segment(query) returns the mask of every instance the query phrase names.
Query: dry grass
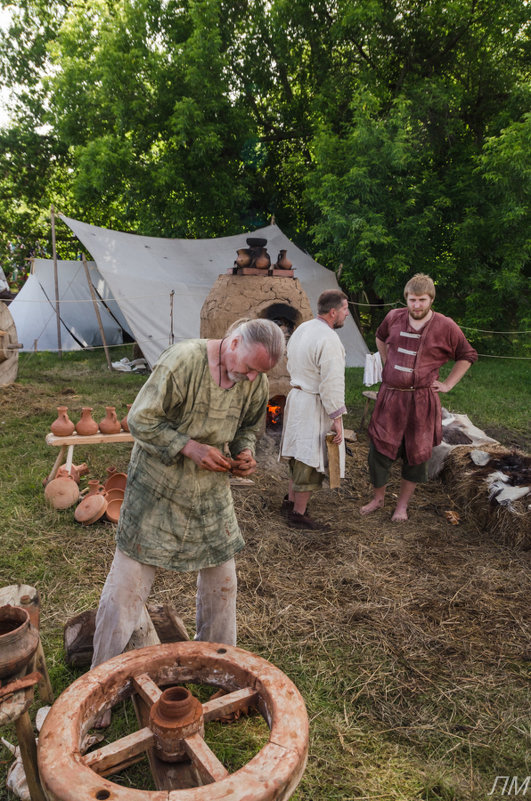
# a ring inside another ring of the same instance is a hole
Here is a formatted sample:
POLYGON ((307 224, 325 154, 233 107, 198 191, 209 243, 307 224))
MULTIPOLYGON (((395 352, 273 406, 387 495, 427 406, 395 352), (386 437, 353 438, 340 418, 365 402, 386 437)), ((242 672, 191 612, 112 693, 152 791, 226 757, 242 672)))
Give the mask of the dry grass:
MULTIPOLYGON (((392 524, 390 516, 399 478, 395 473, 385 508, 366 518, 357 511, 370 494, 366 467, 367 442, 362 438, 347 461, 348 474, 340 491, 323 490, 312 499, 311 514, 330 522, 332 530, 325 534, 290 531, 278 512, 286 487, 285 469, 275 462, 271 442, 262 447, 261 467, 251 488, 234 490, 236 508, 247 546, 237 557, 239 581, 239 644, 274 662, 294 680, 305 698, 312 726, 308 768, 294 797, 298 801, 353 801, 357 799, 393 799, 397 801, 484 801, 497 775, 529 776, 529 662, 529 553, 514 549, 485 533, 471 514, 455 527, 445 518, 445 510, 460 510, 455 488, 436 481, 417 489, 408 523, 392 524)), ((11 386, 0 395, 2 430, 10 456, 1 469, 1 493, 9 516, 0 523, 0 579, 4 585, 18 580, 33 584, 41 590, 43 642, 55 690, 59 691, 78 674, 64 666, 62 628, 69 617, 96 604, 113 552, 113 526, 100 525, 84 528, 74 524, 72 510, 58 514, 44 506, 40 481, 54 460, 43 439, 55 405, 68 398, 76 379, 70 378, 62 396, 44 383, 11 386)), ((153 601, 175 604, 192 635, 194 628, 195 576, 160 571, 154 584, 153 601)), ((128 446, 107 447, 76 455, 76 461, 88 460, 92 477, 101 477, 110 462, 127 467, 128 446)), ((106 397, 102 383, 90 395, 76 388, 75 404, 103 405, 106 397)), ((129 403, 133 384, 118 380, 111 391, 129 403)))

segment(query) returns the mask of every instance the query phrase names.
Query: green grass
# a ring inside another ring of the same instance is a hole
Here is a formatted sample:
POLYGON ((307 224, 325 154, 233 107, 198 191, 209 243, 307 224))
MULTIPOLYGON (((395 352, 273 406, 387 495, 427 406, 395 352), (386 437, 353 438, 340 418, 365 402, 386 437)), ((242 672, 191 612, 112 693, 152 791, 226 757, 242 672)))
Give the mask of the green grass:
MULTIPOLYGON (((310 720, 310 758, 293 801, 354 801, 360 799, 399 801, 484 801, 496 775, 529 776, 529 662, 526 653, 524 623, 515 617, 514 627, 497 634, 496 602, 508 620, 517 591, 525 595, 525 555, 501 547, 488 550, 473 528, 444 531, 430 540, 430 531, 381 527, 381 520, 364 532, 344 506, 365 480, 360 471, 346 487, 336 510, 351 528, 331 543, 288 537, 284 531, 274 540, 271 527, 277 513, 267 509, 272 488, 245 497, 250 519, 242 520, 248 545, 239 561, 242 646, 272 661, 293 680, 304 697, 310 720), (434 598, 407 594, 412 575, 426 576, 426 587, 434 587, 434 598), (446 595, 438 588, 464 555, 474 570, 458 574, 446 595), (300 584, 302 602, 286 613, 288 584, 300 584), (480 581, 486 583, 493 610, 487 614, 476 601, 480 581), (395 574, 394 591, 388 578, 404 551, 412 552, 405 572, 395 574), (455 654, 444 652, 443 633, 456 624, 455 654), (315 610, 305 636, 290 633, 309 610, 315 610), (298 554, 308 552, 307 573, 297 567, 298 554), (507 590, 509 577, 521 570, 517 585, 507 590), (440 561, 428 561, 440 546, 440 561), (393 615, 410 629, 395 627, 393 615), (384 560, 378 555, 384 546, 389 548, 384 560), (316 579, 308 572, 315 559, 316 579), (455 543, 455 554, 442 549, 455 543), (279 563, 287 574, 276 572, 279 563)), ((101 352, 63 355, 22 354, 16 385, 0 389, 0 498, 0 587, 19 581, 37 586, 41 594, 43 644, 54 692, 58 694, 82 673, 65 665, 62 639, 64 622, 75 613, 96 606, 114 546, 113 527, 101 524, 85 528, 74 524, 71 510, 56 512, 44 504, 42 485, 57 453, 43 441, 60 403, 66 405, 75 421, 83 404, 93 406, 95 419, 103 418, 106 405, 115 405, 121 414, 145 380, 145 376, 108 372, 101 352)), ((509 441, 525 442, 527 427, 527 363, 486 360, 474 365, 458 387, 442 401, 448 409, 467 414, 477 426, 506 433, 509 441)), ((213 750, 234 770, 260 748, 265 733, 263 720, 250 716, 235 728, 209 724, 206 737, 213 750)), ((110 463, 126 469, 130 445, 81 448, 73 460, 89 462, 90 478, 103 477, 110 463)), ((156 587, 157 600, 184 599, 184 622, 193 631, 194 575, 170 582, 156 587)), ((361 368, 347 370, 347 400, 352 428, 357 428, 364 404, 361 368)), ((116 713, 108 738, 115 739, 134 726, 132 710, 125 703, 116 713)), ((144 763, 129 769, 120 782, 151 789, 153 785, 144 763)), ((15 801, 3 786, 10 755, 0 746, 0 800, 15 801)), ((13 727, 2 727, 0 734, 12 742, 16 740, 13 727)), ((112 357, 131 356, 131 348, 124 348, 112 357)))

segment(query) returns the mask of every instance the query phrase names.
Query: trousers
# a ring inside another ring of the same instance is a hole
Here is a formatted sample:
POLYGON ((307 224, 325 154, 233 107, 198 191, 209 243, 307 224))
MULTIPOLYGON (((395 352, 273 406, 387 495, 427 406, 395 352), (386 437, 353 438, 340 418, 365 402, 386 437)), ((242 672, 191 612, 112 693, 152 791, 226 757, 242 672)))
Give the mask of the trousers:
MULTIPOLYGON (((123 652, 136 628, 153 583, 156 571, 156 567, 136 562, 117 548, 102 593, 96 617, 92 668, 123 652)), ((222 565, 202 569, 198 572, 196 600, 196 640, 224 643, 230 645, 236 645, 236 606, 237 584, 235 561, 233 557, 222 565)))

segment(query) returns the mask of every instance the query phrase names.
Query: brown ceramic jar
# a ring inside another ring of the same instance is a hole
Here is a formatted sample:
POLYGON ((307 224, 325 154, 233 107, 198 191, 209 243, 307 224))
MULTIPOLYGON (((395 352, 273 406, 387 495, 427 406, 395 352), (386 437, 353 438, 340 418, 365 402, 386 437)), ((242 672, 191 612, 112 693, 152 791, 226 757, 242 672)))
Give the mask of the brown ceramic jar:
POLYGON ((120 432, 121 426, 116 414, 115 407, 111 406, 106 406, 106 417, 100 422, 99 427, 102 434, 115 434, 120 432))
POLYGON ((37 630, 31 625, 28 611, 21 607, 8 605, 0 607, 0 679, 6 679, 15 678, 29 662, 36 650, 39 642, 39 635, 37 630))
POLYGON ((86 436, 97 434, 99 429, 97 422, 92 418, 92 407, 82 407, 81 418, 76 425, 76 431, 79 435, 86 436))
POLYGON ((74 432, 75 426, 68 416, 68 408, 65 406, 57 406, 58 418, 52 423, 50 428, 52 433, 57 436, 69 436, 74 432))

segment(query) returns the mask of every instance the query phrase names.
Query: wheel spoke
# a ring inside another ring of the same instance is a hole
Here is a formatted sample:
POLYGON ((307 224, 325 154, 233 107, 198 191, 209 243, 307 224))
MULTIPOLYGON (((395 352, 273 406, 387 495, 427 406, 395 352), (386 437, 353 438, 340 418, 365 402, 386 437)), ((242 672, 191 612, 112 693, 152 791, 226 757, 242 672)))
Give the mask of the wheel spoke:
POLYGON ((137 676, 132 679, 135 690, 149 707, 153 705, 158 699, 162 692, 156 683, 151 679, 147 673, 145 673, 137 676))
POLYGON ((234 712, 241 710, 245 710, 247 707, 255 705, 258 699, 258 692, 252 688, 248 687, 227 694, 221 697, 212 699, 203 705, 203 714, 205 722, 219 719, 234 712))
POLYGON ((100 775, 104 776, 121 770, 139 760, 145 751, 153 745, 154 736, 150 729, 145 727, 122 738, 89 753, 82 757, 84 764, 100 775))
POLYGON ((226 778, 229 773, 200 735, 196 733, 184 739, 183 742, 187 753, 205 783, 211 783, 226 778))

